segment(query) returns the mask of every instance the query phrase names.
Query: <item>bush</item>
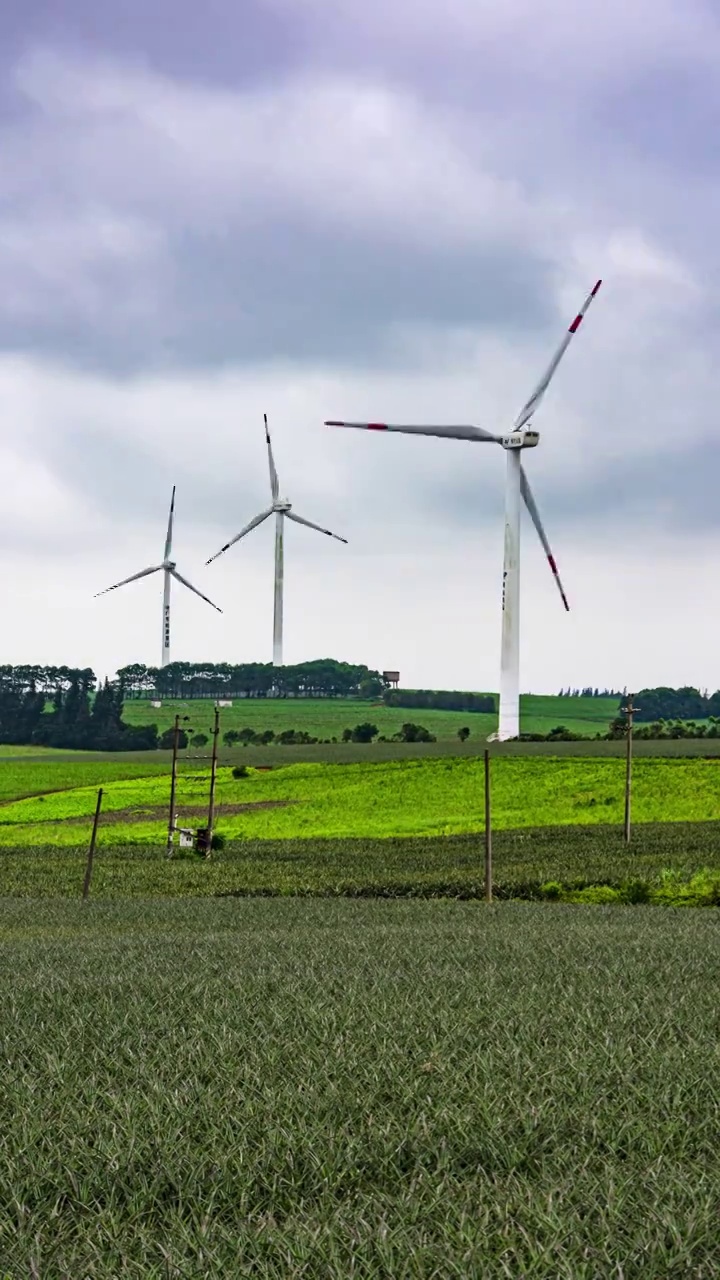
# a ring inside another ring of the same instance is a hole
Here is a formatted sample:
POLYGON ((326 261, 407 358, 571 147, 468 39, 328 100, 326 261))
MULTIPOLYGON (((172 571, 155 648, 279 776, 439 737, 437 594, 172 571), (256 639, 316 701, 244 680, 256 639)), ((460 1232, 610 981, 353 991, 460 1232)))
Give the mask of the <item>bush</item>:
POLYGON ((201 748, 207 745, 209 739, 207 735, 202 733, 200 733, 193 736, 191 740, 191 745, 196 748, 201 748))
POLYGON ((232 772, 233 778, 238 779, 249 777, 249 771, 247 766, 243 764, 233 767, 232 772))
POLYGON ((422 742, 436 742, 436 737, 429 732, 426 727, 409 722, 402 725, 400 732, 394 736, 394 740, 411 743, 422 742))
POLYGON ((370 743, 378 733, 378 727, 368 722, 363 722, 355 726, 351 732, 351 741, 358 743, 370 743))
POLYGON ((214 833, 211 840, 211 850, 221 851, 225 848, 226 842, 225 836, 220 833, 214 833))
MULTIPOLYGON (((175 732, 174 727, 170 727, 161 734, 158 745, 162 749, 167 749, 172 750, 174 745, 175 732)), ((185 749, 188 745, 188 735, 186 731, 181 728, 178 733, 178 739, 177 744, 179 749, 185 749)))

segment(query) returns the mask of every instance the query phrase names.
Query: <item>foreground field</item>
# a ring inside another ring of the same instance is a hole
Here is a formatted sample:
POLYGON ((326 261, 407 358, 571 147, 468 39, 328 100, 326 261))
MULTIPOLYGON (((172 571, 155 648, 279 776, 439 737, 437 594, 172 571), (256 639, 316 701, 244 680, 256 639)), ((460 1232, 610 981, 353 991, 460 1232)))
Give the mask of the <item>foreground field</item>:
MULTIPOLYGON (((235 779, 229 767, 218 770, 218 830, 230 839, 248 840, 450 835, 483 829, 483 763, 477 758, 447 759, 345 765, 292 765, 235 779)), ((493 761, 493 826, 500 829, 566 824, 621 823, 624 803, 624 765, 621 759, 522 757, 506 755, 493 761)), ((648 759, 635 762, 633 808, 636 823, 717 821, 720 816, 720 762, 715 759, 648 759)), ((96 798, 95 784, 4 804, 0 808, 0 845, 75 845, 88 835, 96 798)), ((168 780, 165 774, 144 778, 133 776, 105 784, 100 843, 160 844, 167 828, 168 780)), ((207 812, 208 770, 196 767, 181 774, 176 805, 181 824, 198 826, 207 812)))
MULTIPOLYGON (((469 727, 473 737, 485 738, 497 728, 497 715, 415 709, 388 708, 381 704, 351 699, 237 699, 231 708, 222 709, 222 730, 252 728, 258 732, 268 728, 277 733, 290 728, 303 730, 319 738, 341 737, 344 729, 368 720, 377 725, 380 734, 391 736, 407 721, 423 724, 442 741, 457 740, 457 730, 463 726, 469 727)), ((523 732, 547 733, 561 723, 581 734, 605 733, 618 710, 618 699, 568 698, 524 694, 521 699, 521 720, 523 732)), ((166 700, 158 710, 146 700, 128 700, 125 705, 124 719, 131 724, 157 724, 161 730, 170 726, 176 713, 189 716, 192 732, 209 734, 212 728, 213 704, 207 700, 166 700)))
MULTIPOLYGON (((102 845, 96 858, 92 882, 92 899, 297 895, 305 896, 482 898, 484 891, 482 837, 468 835, 398 839, 254 840, 233 841, 207 861, 193 856, 165 859, 164 842, 153 845, 102 845)), ((720 824, 663 823, 637 826, 630 851, 625 849, 618 826, 552 827, 499 832, 494 836, 494 879, 496 897, 559 897, 571 900, 650 902, 683 906, 720 905, 720 824)), ((34 898, 80 897, 88 846, 4 847, 0 853, 0 895, 34 898)))
POLYGON ((717 1071, 717 923, 713 913, 504 905, 496 909, 461 903, 198 902, 146 904, 0 903, 5 957, 14 982, 0 987, 4 1069, 0 1105, 0 1258, 8 1276, 175 1279, 213 1276, 413 1280, 417 1277, 531 1277, 541 1280, 665 1277, 709 1280, 718 1273, 717 1190, 720 1180, 720 1100, 717 1071))

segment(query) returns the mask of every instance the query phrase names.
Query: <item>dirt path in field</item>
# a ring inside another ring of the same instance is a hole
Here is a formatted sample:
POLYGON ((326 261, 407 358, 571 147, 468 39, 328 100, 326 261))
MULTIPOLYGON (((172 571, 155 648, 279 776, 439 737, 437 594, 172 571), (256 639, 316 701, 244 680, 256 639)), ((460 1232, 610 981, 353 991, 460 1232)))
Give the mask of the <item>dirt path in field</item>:
MULTIPOLYGON (((103 820, 103 825, 110 823, 120 823, 131 824, 168 818, 168 804, 144 807, 134 806, 110 813, 103 820)), ((266 800, 247 803, 220 803, 215 806, 216 817, 283 807, 296 802, 289 800, 266 800)), ((183 818, 194 818, 201 817, 207 819, 208 805, 206 803, 201 805, 178 805, 178 822, 181 826, 183 818)), ((84 819, 72 819, 68 821, 88 821, 84 819)))
MULTIPOLYGON (((116 824, 134 824, 161 820, 166 821, 168 814, 168 803, 162 805, 130 806, 120 810, 113 810, 101 814, 101 826, 106 827, 116 824)), ((220 803, 215 806, 216 817, 283 807, 297 802, 290 800, 266 800, 249 803, 220 803)), ((80 816, 32 820, 32 825, 55 825, 59 824, 81 826, 92 822, 92 814, 80 816)), ((178 824, 182 826, 184 819, 199 818, 207 819, 208 808, 207 803, 200 805, 178 805, 178 824)), ((28 820, 23 818, 21 825, 26 825, 28 820)))

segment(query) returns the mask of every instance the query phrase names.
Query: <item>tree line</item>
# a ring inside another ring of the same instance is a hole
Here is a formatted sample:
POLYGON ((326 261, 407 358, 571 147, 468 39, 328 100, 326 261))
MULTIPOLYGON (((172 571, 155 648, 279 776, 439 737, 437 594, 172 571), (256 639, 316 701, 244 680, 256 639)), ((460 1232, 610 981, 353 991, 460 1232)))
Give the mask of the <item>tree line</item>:
POLYGON ((627 688, 620 691, 606 688, 602 689, 589 686, 584 688, 561 688, 558 696, 565 698, 613 698, 619 700, 627 696, 627 688))
POLYGON ((4 668, 0 669, 0 741, 10 744, 35 745, 75 750, 134 751, 157 748, 158 732, 156 725, 138 727, 125 724, 122 719, 123 701, 121 686, 105 681, 99 688, 91 669, 45 668, 58 674, 48 710, 48 702, 51 689, 42 679, 34 680, 31 668, 4 668))
POLYGON ((197 663, 175 662, 161 668, 132 663, 116 673, 126 698, 175 699, 219 699, 285 697, 354 697, 367 698, 380 697, 386 686, 380 673, 362 664, 350 664, 327 658, 279 667, 262 663, 197 663))
POLYGON ((386 706, 409 709, 433 709, 447 711, 458 711, 491 714, 496 711, 496 696, 469 692, 399 689, 385 689, 383 700, 386 706))
POLYGON ((720 715, 720 689, 711 695, 692 687, 684 687, 676 689, 664 687, 641 689, 633 698, 638 708, 634 718, 639 721, 648 722, 663 720, 698 720, 720 715))

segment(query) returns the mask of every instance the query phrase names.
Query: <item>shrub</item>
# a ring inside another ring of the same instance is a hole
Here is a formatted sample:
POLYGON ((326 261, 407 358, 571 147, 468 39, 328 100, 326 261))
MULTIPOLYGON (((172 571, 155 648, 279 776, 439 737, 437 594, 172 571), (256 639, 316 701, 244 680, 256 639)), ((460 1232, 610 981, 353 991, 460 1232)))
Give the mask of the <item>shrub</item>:
POLYGON ((432 742, 436 741, 436 737, 430 733, 426 727, 409 722, 403 724, 399 733, 394 736, 394 740, 412 743, 419 742, 432 742))
POLYGON ((238 779, 249 777, 249 771, 247 766, 243 764, 233 767, 232 772, 233 778, 238 779))
POLYGON ((367 743, 372 742, 373 738, 378 734, 378 727, 368 722, 363 722, 355 726, 351 732, 351 740, 356 743, 367 743))

